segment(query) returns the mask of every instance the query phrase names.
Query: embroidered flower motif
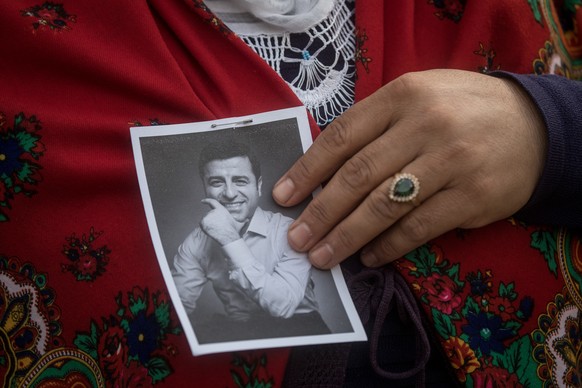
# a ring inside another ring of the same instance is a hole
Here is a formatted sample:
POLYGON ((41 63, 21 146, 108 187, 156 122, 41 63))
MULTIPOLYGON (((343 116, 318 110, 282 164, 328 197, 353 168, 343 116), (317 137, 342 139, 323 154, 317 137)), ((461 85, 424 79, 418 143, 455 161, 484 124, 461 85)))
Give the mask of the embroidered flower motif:
POLYGON ((467 378, 466 376, 470 374, 475 370, 480 367, 480 363, 475 354, 468 344, 461 339, 455 337, 451 337, 443 343, 443 347, 448 359, 455 371, 457 378, 460 382, 465 382, 467 378))
MULTIPOLYGON (((163 122, 156 118, 152 119, 149 119, 149 125, 151 126, 162 125, 166 125, 170 123, 163 122)), ((128 124, 135 127, 139 127, 145 125, 138 121, 129 121, 128 124)))
POLYGON ((36 192, 32 189, 41 179, 39 171, 41 167, 37 162, 44 152, 44 146, 40 141, 41 137, 36 133, 42 129, 40 121, 34 116, 26 117, 23 112, 15 116, 12 128, 8 127, 5 114, 0 111, 0 222, 9 220, 8 216, 2 209, 11 209, 11 202, 16 195, 32 196, 36 192))
POLYGON ((472 375, 473 379, 473 387, 476 388, 502 387, 513 388, 518 388, 524 386, 519 381, 515 374, 511 374, 505 369, 492 365, 488 365, 485 369, 475 371, 472 375))
POLYGON ((100 367, 108 379, 115 380, 119 380, 119 375, 127 361, 127 347, 125 333, 123 329, 115 322, 114 318, 112 318, 97 341, 97 353, 100 367))
POLYGON ((475 55, 482 56, 485 60, 485 65, 478 67, 479 72, 485 74, 491 71, 498 70, 501 68, 500 65, 494 65, 494 60, 496 56, 496 51, 491 48, 486 48, 480 41, 479 45, 479 49, 473 52, 475 55))
POLYGON ((181 328, 174 324, 170 316, 170 304, 166 296, 158 292, 151 295, 147 289, 134 288, 125 299, 121 293, 116 297, 117 307, 117 315, 103 320, 102 327, 92 320, 89 333, 78 333, 74 341, 76 346, 87 353, 97 361, 106 375, 109 386, 140 386, 159 383, 171 374, 171 369, 168 359, 176 355, 176 349, 169 341, 169 336, 181 334, 181 328))
POLYGON ((517 317, 524 321, 528 320, 531 316, 533 312, 534 305, 534 301, 533 298, 525 296, 520 302, 520 304, 517 313, 516 312, 517 317))
POLYGON ((231 376, 236 386, 240 388, 249 387, 255 387, 270 388, 274 386, 274 382, 273 378, 267 370, 267 356, 263 353, 257 354, 253 352, 248 352, 244 354, 238 353, 234 353, 233 358, 231 362, 234 368, 230 370, 231 376))
POLYGON ((439 274, 431 274, 422 284, 422 288, 424 289, 426 297, 430 306, 446 314, 451 314, 453 310, 460 306, 462 301, 461 297, 458 293, 458 286, 448 277, 442 276, 439 274))
POLYGON ((0 175, 12 175, 16 171, 22 168, 22 163, 19 159, 19 157, 24 151, 16 139, 0 139, 0 149, 3 151, 0 155, 0 175))
POLYGON ((144 366, 137 362, 128 362, 126 333, 120 326, 115 317, 113 317, 103 325, 107 328, 98 339, 97 350, 99 366, 108 382, 117 382, 117 386, 124 387, 139 387, 148 385, 148 371, 144 366))
POLYGON ((492 352, 503 353, 505 347, 503 343, 506 339, 513 337, 516 334, 511 330, 503 327, 501 318, 498 316, 481 312, 477 314, 470 312, 467 317, 468 324, 462 327, 463 332, 469 336, 469 343, 472 349, 478 349, 484 354, 488 355, 492 352))
POLYGON ((25 17, 31 17, 35 20, 32 24, 34 32, 39 30, 48 29, 56 32, 60 32, 71 29, 68 23, 72 23, 76 22, 76 16, 68 14, 65 10, 62 4, 59 4, 51 2, 46 2, 41 5, 34 6, 21 11, 21 15, 25 17))
POLYGON ((368 74, 369 72, 369 64, 373 59, 367 56, 368 49, 364 47, 367 40, 369 39, 367 35, 365 30, 356 29, 356 35, 356 63, 360 63, 368 74))
MULTIPOLYGON (((506 386, 504 381, 499 379, 506 378, 509 386, 530 386, 536 380, 531 378, 538 373, 534 358, 545 359, 545 351, 541 345, 534 350, 529 333, 524 332, 525 323, 532 317, 534 302, 530 296, 519 297, 513 282, 495 281, 493 271, 485 269, 465 273, 462 279, 462 262, 471 258, 458 257, 453 260, 447 258, 444 251, 434 243, 423 245, 396 262, 397 267, 410 284, 413 291, 419 299, 421 305, 429 317, 459 381, 469 386, 506 386), (444 301, 454 301, 448 304, 444 301)), ((551 246, 554 239, 545 238, 541 244, 546 252, 555 252, 557 248, 551 246)), ((577 349, 574 341, 564 340, 564 349, 577 349)), ((552 370, 551 365, 542 371, 552 370)), ((541 338, 538 342, 543 343, 545 338, 541 338)), ((456 234, 457 239, 464 238, 456 234)), ((532 248, 538 248, 532 244, 532 248)))
POLYGON ((476 273, 471 272, 467 276, 467 280, 470 285, 470 290, 472 295, 477 296, 482 296, 492 291, 492 281, 491 283, 492 276, 490 271, 486 271, 485 273, 479 271, 476 273))
POLYGON ((123 387, 134 387, 139 388, 152 385, 147 381, 149 380, 148 373, 148 369, 142 365, 136 362, 131 362, 127 367, 121 370, 119 382, 118 386, 123 387))
POLYGON ((456 23, 460 21, 463 15, 466 2, 466 0, 428 0, 428 3, 434 5, 437 10, 434 14, 441 20, 445 18, 451 20, 456 23))
POLYGON ((489 308, 494 311, 500 316, 502 320, 506 321, 512 318, 516 310, 512 303, 512 301, 505 297, 497 296, 489 300, 489 308))
POLYGON ((153 352, 158 346, 158 333, 160 328, 155 316, 153 315, 146 316, 145 312, 141 311, 129 325, 129 329, 127 335, 127 341, 129 348, 129 354, 132 356, 136 356, 143 365, 147 364, 153 352))
POLYGON ((226 36, 233 35, 232 30, 218 18, 214 14, 202 0, 192 0, 192 4, 197 13, 208 23, 214 28, 219 31, 226 36))
POLYGON ((541 253, 546 261, 549 271, 553 273, 556 278, 558 276, 557 243, 557 234, 552 230, 537 230, 531 233, 531 241, 530 245, 541 253))
POLYGON ((105 268, 109 262, 108 256, 111 252, 106 245, 95 247, 94 241, 101 236, 104 232, 95 232, 94 228, 91 228, 88 236, 84 234, 79 238, 74 234, 65 239, 68 244, 63 247, 62 253, 69 259, 69 263, 61 265, 62 270, 73 273, 78 281, 93 281, 105 272, 105 268))

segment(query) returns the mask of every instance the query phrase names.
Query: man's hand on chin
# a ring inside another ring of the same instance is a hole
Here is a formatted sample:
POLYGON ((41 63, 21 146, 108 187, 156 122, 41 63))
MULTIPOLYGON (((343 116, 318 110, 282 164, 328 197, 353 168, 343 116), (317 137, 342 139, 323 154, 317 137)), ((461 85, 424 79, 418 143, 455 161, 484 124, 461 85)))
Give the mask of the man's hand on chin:
POLYGON ((211 206, 211 210, 203 218, 200 222, 200 227, 205 233, 216 241, 222 246, 229 244, 241 238, 240 233, 245 224, 235 220, 225 207, 216 200, 209 198, 205 198, 201 202, 211 206))

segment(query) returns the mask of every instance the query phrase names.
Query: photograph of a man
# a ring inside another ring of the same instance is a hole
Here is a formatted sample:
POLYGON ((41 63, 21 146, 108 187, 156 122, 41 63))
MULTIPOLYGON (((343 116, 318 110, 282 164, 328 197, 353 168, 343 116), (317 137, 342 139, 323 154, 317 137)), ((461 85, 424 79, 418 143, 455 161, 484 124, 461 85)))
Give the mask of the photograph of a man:
POLYGON ((312 267, 305 255, 294 251, 287 243, 287 230, 293 220, 281 214, 262 209, 259 204, 262 193, 262 180, 260 163, 248 144, 229 139, 203 146, 199 156, 198 169, 206 197, 201 201, 208 206, 208 211, 179 247, 173 261, 172 275, 182 303, 192 322, 199 343, 281 337, 326 334, 330 332, 318 311, 311 274, 312 267), (209 281, 223 307, 224 313, 204 314, 197 310, 197 302, 204 287, 209 281))

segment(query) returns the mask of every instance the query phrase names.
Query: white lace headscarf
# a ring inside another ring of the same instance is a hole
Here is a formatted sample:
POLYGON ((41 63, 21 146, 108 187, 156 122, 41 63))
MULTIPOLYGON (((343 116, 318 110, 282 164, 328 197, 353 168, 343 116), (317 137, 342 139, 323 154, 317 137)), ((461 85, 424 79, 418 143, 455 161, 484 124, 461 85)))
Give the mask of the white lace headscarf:
POLYGON ((355 73, 355 55, 356 49, 354 15, 354 0, 204 0, 208 7, 258 55, 268 63, 270 67, 280 75, 311 113, 318 124, 323 127, 345 111, 354 103, 355 73), (302 38, 293 39, 293 34, 302 38))
POLYGON ((304 31, 320 22, 330 14, 334 4, 334 0, 233 0, 233 3, 252 14, 259 19, 286 32, 295 33, 304 31))

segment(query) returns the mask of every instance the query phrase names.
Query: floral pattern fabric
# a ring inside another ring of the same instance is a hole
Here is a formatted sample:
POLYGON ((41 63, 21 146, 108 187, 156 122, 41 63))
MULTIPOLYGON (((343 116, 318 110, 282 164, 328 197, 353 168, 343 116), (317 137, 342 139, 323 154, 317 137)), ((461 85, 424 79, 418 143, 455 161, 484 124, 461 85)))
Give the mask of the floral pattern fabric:
MULTIPOLYGON (((530 235, 529 248, 531 252, 532 265, 544 263, 551 282, 544 285, 549 289, 558 289, 555 299, 537 306, 540 300, 539 284, 515 276, 500 278, 493 269, 471 261, 472 249, 475 243, 471 232, 463 237, 453 237, 462 241, 458 248, 466 245, 468 250, 453 258, 449 256, 459 253, 443 251, 436 243, 426 245, 410 253, 396 265, 407 278, 434 325, 445 352, 448 356, 459 380, 470 386, 549 386, 576 387, 582 384, 580 364, 582 349, 580 322, 582 315, 582 305, 575 303, 576 295, 580 295, 579 283, 577 289, 559 288, 563 283, 566 267, 558 266, 558 262, 571 263, 578 261, 580 253, 567 248, 558 254, 558 239, 568 239, 573 247, 579 247, 580 241, 579 236, 568 232, 534 228, 517 224, 511 220, 504 225, 496 225, 497 229, 505 228, 507 234, 526 232, 530 235), (542 314, 532 314, 541 310, 542 314)), ((502 253, 511 257, 515 254, 505 248, 502 253)))
MULTIPOLYGON (((98 4, 69 1, 45 2, 7 0, 0 15, 0 73, 2 89, 0 96, 0 378, 4 387, 135 387, 139 386, 274 387, 281 385, 289 349, 274 349, 193 357, 172 306, 150 239, 135 174, 128 127, 155 117, 174 123, 209 120, 297 106, 300 102, 286 84, 199 0, 114 1, 98 4)), ((439 344, 446 355, 458 381, 467 386, 570 387, 581 386, 582 252, 579 233, 507 220, 472 231, 452 231, 406 255, 396 263, 434 327, 439 344)), ((494 69, 581 78, 580 1, 508 0, 502 8, 497 2, 420 0, 412 2, 369 0, 356 2, 356 97, 358 101, 405 72, 440 67, 486 72, 494 69), (415 36, 413 45, 404 37, 415 36)), ((311 119, 313 136, 320 131, 311 119)))
POLYGON ((62 253, 68 258, 68 263, 62 265, 62 270, 71 272, 75 276, 77 280, 94 281, 96 277, 103 274, 109 261, 109 255, 111 252, 106 245, 98 246, 94 243, 102 233, 95 232, 92 227, 87 237, 84 233, 81 239, 74 234, 66 238, 67 243, 63 248, 62 253))
POLYGON ((45 150, 39 131, 43 129, 41 123, 35 115, 27 116, 21 112, 15 115, 11 122, 6 115, 0 111, 0 222, 4 222, 9 220, 8 212, 16 196, 33 196, 36 191, 34 187, 42 180, 40 173, 41 167, 39 161, 45 150))

